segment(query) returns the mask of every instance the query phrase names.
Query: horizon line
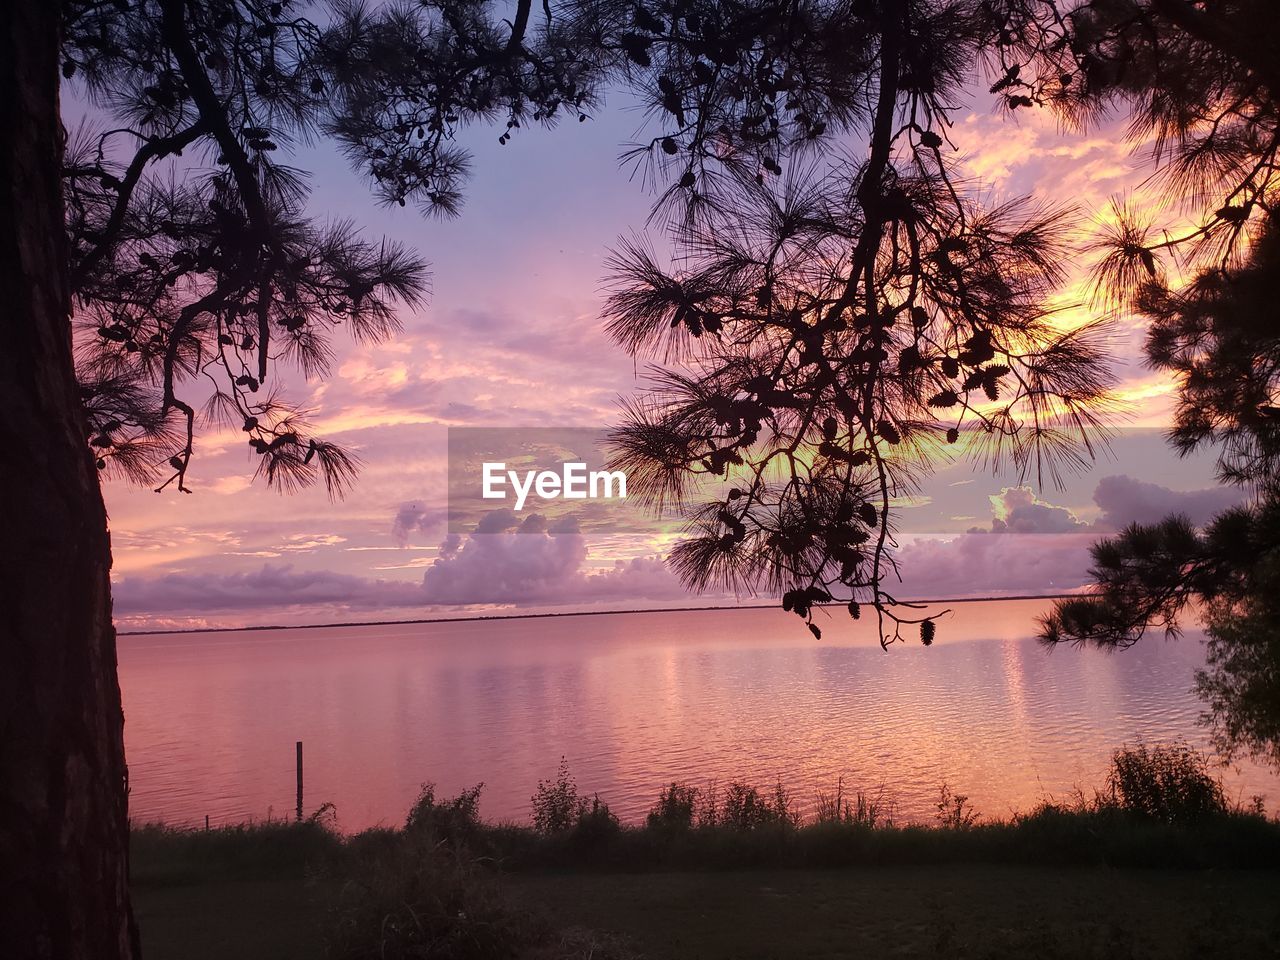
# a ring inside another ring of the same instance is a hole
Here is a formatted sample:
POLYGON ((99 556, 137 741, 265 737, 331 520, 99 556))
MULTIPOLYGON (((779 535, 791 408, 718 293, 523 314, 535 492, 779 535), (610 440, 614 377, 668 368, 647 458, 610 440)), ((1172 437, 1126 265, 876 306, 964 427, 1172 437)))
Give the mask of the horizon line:
MULTIPOLYGON (((602 616, 688 612, 716 612, 742 610, 782 609, 780 603, 762 604, 713 605, 690 607, 672 607, 529 613, 516 613, 464 616, 320 623, 295 625, 271 624, 229 627, 192 627, 169 629, 117 631, 117 637, 197 633, 240 632, 275 630, 314 629, 448 623, 586 616, 602 616)), ((902 600, 898 606, 1038 600, 1054 600, 1080 596, 1072 593, 902 600)), ((818 608, 837 607, 844 603, 817 603, 818 608)))

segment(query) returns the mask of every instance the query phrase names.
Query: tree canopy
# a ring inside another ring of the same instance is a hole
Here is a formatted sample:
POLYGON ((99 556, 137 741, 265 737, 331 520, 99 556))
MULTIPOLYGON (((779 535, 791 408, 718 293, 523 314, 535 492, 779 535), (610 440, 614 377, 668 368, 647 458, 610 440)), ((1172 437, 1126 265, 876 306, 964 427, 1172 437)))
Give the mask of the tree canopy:
POLYGON ((276 363, 294 364, 310 377, 327 371, 331 337, 345 328, 356 339, 383 339, 398 329, 397 306, 415 304, 426 295, 426 264, 413 250, 362 238, 352 223, 322 224, 308 213, 306 174, 287 163, 295 147, 317 137, 334 137, 384 202, 416 205, 432 215, 456 213, 469 162, 453 137, 463 124, 503 116, 509 130, 530 118, 547 123, 591 105, 610 55, 597 38, 577 34, 586 17, 548 17, 535 29, 525 1, 512 25, 499 21, 499 4, 449 3, 409 8, 223 0, 69 3, 62 74, 80 86, 108 120, 75 131, 64 165, 72 278, 77 305, 82 390, 99 467, 184 491, 197 421, 191 380, 208 381, 207 419, 242 426, 267 481, 286 489, 321 480, 338 494, 354 476, 355 462, 341 447, 309 434, 306 416, 276 389, 276 363))
MULTIPOLYGON (((426 295, 427 267, 416 253, 362 238, 351 224, 321 225, 308 215, 306 178, 287 164, 292 148, 318 135, 335 139, 382 201, 446 215, 458 212, 469 161, 455 137, 466 124, 497 121, 505 145, 523 124, 587 118, 608 90, 627 86, 650 106, 653 136, 626 155, 649 171, 672 249, 627 241, 612 258, 607 329, 628 352, 653 359, 651 386, 629 405, 614 438, 616 458, 652 503, 680 502, 690 525, 671 562, 693 588, 719 584, 774 591, 811 626, 814 606, 839 599, 853 616, 872 606, 886 644, 908 623, 929 643, 935 621, 892 595, 895 503, 954 451, 1044 477, 1087 462, 1107 427, 1112 377, 1101 337, 1109 308, 1140 309, 1152 317, 1152 358, 1185 372, 1197 399, 1179 412, 1178 443, 1194 446, 1226 430, 1211 405, 1229 403, 1233 372, 1214 387, 1197 360, 1206 306, 1190 328, 1187 308, 1251 255, 1268 215, 1277 138, 1269 36, 1263 4, 1141 0, 806 0, 519 3, 514 7, 480 2, 298 8, 290 3, 150 0, 68 7, 64 69, 112 119, 108 127, 77 132, 65 176, 85 401, 99 466, 183 490, 197 423, 193 380, 206 380, 207 418, 241 426, 267 480, 286 488, 323 480, 335 494, 352 480, 354 459, 308 429, 306 417, 278 391, 277 361, 322 374, 336 331, 376 340, 396 330, 398 308, 426 295), (1019 199, 994 205, 959 174, 948 126, 981 83, 1009 110, 1050 109, 1078 129, 1117 109, 1129 112, 1134 140, 1153 145, 1153 171, 1203 214, 1196 227, 1177 236, 1122 209, 1110 233, 1083 241, 1079 212, 1019 199), (1053 306, 1066 260, 1099 248, 1098 322, 1065 329, 1053 306), (1201 267, 1209 272, 1185 290, 1178 277, 1201 267)), ((1257 456, 1258 423, 1228 439, 1236 455, 1257 456)))
POLYGON ((1153 525, 1134 525, 1093 548, 1095 595, 1060 602, 1042 623, 1042 639, 1049 643, 1074 642, 1113 648, 1133 645, 1153 625, 1175 634, 1189 614, 1201 614, 1207 631, 1207 667, 1197 672, 1197 689, 1208 704, 1207 719, 1224 754, 1247 752, 1280 764, 1280 624, 1274 602, 1280 543, 1277 460, 1280 414, 1276 396, 1280 342, 1274 320, 1274 292, 1280 279, 1280 244, 1273 221, 1280 126, 1277 110, 1279 34, 1274 11, 1259 3, 1189 4, 1163 0, 1149 5, 1119 4, 1089 22, 1092 45, 1111 52, 1113 78, 1078 110, 1096 109, 1112 98, 1133 104, 1134 132, 1154 138, 1154 171, 1200 218, 1189 231, 1164 232, 1125 210, 1108 238, 1096 285, 1102 299, 1134 311, 1147 321, 1147 363, 1171 375, 1177 388, 1170 442, 1182 454, 1216 448, 1219 479, 1247 490, 1249 502, 1222 514, 1200 531, 1179 515, 1153 525))

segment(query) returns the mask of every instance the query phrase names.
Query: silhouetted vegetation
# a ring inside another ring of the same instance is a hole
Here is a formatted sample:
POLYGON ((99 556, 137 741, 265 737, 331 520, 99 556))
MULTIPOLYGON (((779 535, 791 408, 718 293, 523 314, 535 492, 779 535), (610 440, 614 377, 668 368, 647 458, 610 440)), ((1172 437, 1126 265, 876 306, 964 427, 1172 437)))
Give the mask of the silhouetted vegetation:
MULTIPOLYGON (((687 515, 691 535, 671 555, 690 587, 718 586, 775 593, 818 635, 812 608, 838 600, 856 619, 868 603, 875 609, 882 644, 902 639, 904 626, 931 644, 937 617, 901 607, 888 586, 893 574, 892 498, 911 492, 951 443, 1037 473, 1087 457, 1107 411, 1110 378, 1092 326, 1062 334, 1048 305, 1066 259, 1076 254, 1070 212, 1017 201, 991 210, 968 191, 946 146, 951 102, 986 71, 1008 111, 1046 106, 1078 130, 1117 108, 1128 111, 1135 145, 1154 146, 1144 160, 1201 222, 1187 231, 1161 230, 1121 204, 1100 241, 1099 322, 1117 303, 1153 315, 1152 349, 1167 358, 1169 330, 1160 330, 1159 318, 1182 301, 1172 271, 1204 268, 1216 286, 1266 230, 1275 201, 1277 21, 1270 4, 1259 0, 1207 5, 1165 0, 1085 0, 1066 9, 1055 3, 872 4, 878 29, 862 38, 847 77, 868 91, 845 107, 866 132, 866 146, 837 164, 807 166, 792 150, 786 176, 777 161, 725 167, 720 181, 696 188, 691 166, 681 184, 693 190, 672 230, 677 255, 670 267, 641 244, 628 244, 615 258, 609 330, 625 349, 657 359, 651 391, 631 405, 615 437, 618 463, 628 468, 640 493, 655 504, 696 502, 687 515)), ((1201 416, 1181 442, 1222 428, 1220 422, 1201 416)), ((1246 398, 1248 415, 1272 404, 1270 388, 1246 398)), ((1229 405, 1240 401, 1227 375, 1220 380, 1229 405)), ((759 124, 774 115, 767 100, 759 124)))
POLYGON ((435 795, 435 785, 424 784, 417 799, 411 808, 404 827, 406 833, 421 833, 431 836, 433 840, 453 843, 464 842, 474 837, 480 825, 479 812, 479 800, 483 787, 481 783, 451 799, 437 803, 435 795))
POLYGON ((815 799, 814 823, 840 823, 865 826, 869 828, 893 826, 895 813, 893 800, 887 797, 883 787, 873 795, 857 790, 852 801, 845 795, 843 777, 839 777, 834 793, 819 792, 815 799))
POLYGON ((646 817, 646 825, 652 830, 686 831, 692 828, 700 791, 695 787, 677 782, 673 782, 660 791, 658 799, 646 817))
MULTIPOLYGON (((1049 303, 1068 257, 1071 212, 1021 200, 987 209, 960 184, 954 156, 940 150, 948 112, 942 104, 974 70, 981 53, 973 38, 953 36, 951 20, 913 21, 914 43, 950 56, 913 62, 910 82, 885 68, 873 80, 881 95, 857 106, 857 116, 874 132, 869 161, 795 170, 777 182, 736 167, 725 171, 713 199, 671 228, 675 254, 669 265, 642 244, 630 243, 613 257, 613 291, 607 305, 610 334, 633 355, 655 359, 649 390, 628 404, 623 424, 612 434, 613 463, 626 471, 635 494, 654 506, 680 505, 690 528, 669 559, 688 586, 774 594, 819 637, 812 610, 839 601, 855 619, 869 605, 885 645, 908 635, 932 644, 937 616, 902 607, 891 594, 893 500, 912 492, 952 446, 988 462, 1046 474, 1088 461, 1110 403, 1111 375, 1097 326, 1062 330, 1049 303)), ((900 42, 904 23, 887 25, 882 50, 900 42)))
MULTIPOLYGON (((582 799, 563 759, 554 780, 543 782, 531 802, 532 826, 488 823, 479 817, 480 786, 443 800, 425 785, 401 829, 379 828, 342 838, 325 811, 304 822, 268 822, 203 831, 144 826, 133 829, 134 883, 152 887, 249 878, 273 878, 311 885, 322 915, 329 956, 346 960, 435 957, 455 960, 517 956, 552 959, 632 957, 627 944, 580 926, 564 928, 542 908, 511 893, 511 883, 539 885, 548 871, 586 871, 613 885, 609 872, 789 870, 874 867, 878 870, 965 864, 1027 865, 1036 867, 1273 868, 1280 862, 1280 822, 1227 803, 1203 756, 1182 744, 1127 747, 1115 752, 1108 779, 1090 799, 1081 793, 1065 804, 1046 800, 1030 811, 1001 821, 980 818, 964 796, 942 786, 935 825, 896 823, 884 790, 845 797, 843 783, 817 801, 813 815, 805 820, 781 783, 764 792, 742 781, 702 788, 677 782, 663 786, 643 824, 621 825, 598 798, 582 799)), ((1045 956, 1092 956, 1089 950, 1045 956)), ((993 949, 1002 941, 978 941, 993 949)))
POLYGON ((332 358, 331 337, 342 329, 360 340, 383 340, 399 328, 396 306, 420 303, 427 289, 423 259, 393 244, 363 240, 349 221, 322 224, 308 215, 306 176, 288 164, 298 145, 322 135, 337 141, 383 201, 442 215, 457 213, 469 160, 454 138, 460 126, 503 117, 509 131, 530 119, 550 124, 561 116, 583 118, 613 57, 599 43, 599 25, 571 15, 530 24, 528 0, 513 23, 502 25, 505 9, 482 3, 415 7, 216 0, 147 0, 120 4, 69 3, 64 20, 63 75, 89 98, 101 117, 75 132, 66 152, 65 175, 71 282, 82 332, 78 364, 91 444, 100 468, 184 490, 197 424, 193 380, 213 385, 205 418, 242 428, 261 477, 285 490, 322 480, 335 495, 352 482, 356 462, 337 445, 309 435, 306 416, 275 388, 279 364, 293 364, 309 378, 325 373, 332 358), (176 159, 193 155, 214 162, 212 174, 176 159))
POLYGON ((968 829, 975 825, 980 818, 980 813, 973 808, 967 795, 954 793, 945 782, 939 789, 939 798, 936 805, 936 818, 941 827, 952 830, 961 830, 968 829))
POLYGON ((301 821, 281 820, 231 825, 209 830, 176 828, 160 824, 134 825, 131 830, 132 879, 153 883, 183 883, 193 875, 223 874, 233 876, 274 874, 280 872, 300 874, 308 867, 341 854, 346 842, 333 828, 332 824, 318 817, 301 821))
POLYGON ((296 825, 280 822, 190 832, 151 825, 134 829, 150 863, 162 861, 156 850, 176 860, 204 858, 206 849, 218 851, 212 862, 250 865, 272 859, 295 864, 303 853, 319 860, 374 855, 408 844, 416 850, 450 850, 462 860, 512 869, 578 865, 653 869, 667 867, 821 866, 966 861, 1084 863, 1179 866, 1260 866, 1280 861, 1280 822, 1267 818, 1257 800, 1243 807, 1230 805, 1205 756, 1184 744, 1126 746, 1114 753, 1106 781, 1088 797, 1083 791, 1067 802, 1046 799, 1030 811, 1002 819, 983 818, 964 795, 942 784, 933 825, 901 822, 885 790, 846 797, 842 781, 833 794, 819 794, 807 818, 782 782, 765 791, 742 781, 704 787, 678 782, 662 787, 642 824, 621 824, 599 797, 582 799, 563 759, 554 781, 544 781, 532 801, 530 826, 485 821, 479 817, 480 785, 441 801, 427 784, 400 830, 380 828, 341 840, 320 816, 296 825))
POLYGON ((1270 307, 1280 270, 1280 239, 1268 230, 1250 251, 1248 262, 1208 268, 1188 289, 1176 293, 1150 282, 1142 290, 1139 306, 1151 317, 1147 351, 1151 364, 1176 375, 1179 403, 1170 441, 1183 452, 1217 444, 1221 479, 1242 485, 1252 494, 1251 501, 1218 515, 1200 531, 1181 515, 1150 525, 1134 525, 1093 547, 1094 596, 1059 602, 1042 626, 1042 639, 1049 643, 1076 642, 1114 648, 1132 646, 1152 625, 1174 635, 1193 606, 1203 617, 1208 638, 1206 666, 1196 673, 1197 690, 1209 707, 1206 717, 1220 751, 1227 756, 1243 752, 1280 765, 1280 616, 1275 599, 1280 581, 1280 503, 1277 498, 1276 451, 1280 446, 1279 418, 1273 403, 1280 346, 1270 307))
MULTIPOLYGON (((1084 120, 1117 103, 1132 108, 1134 140, 1152 143, 1152 170, 1194 218, 1189 229, 1169 229, 1121 203, 1103 242, 1096 284, 1099 303, 1133 310, 1147 321, 1146 355, 1151 367, 1173 375, 1178 391, 1170 442, 1181 453, 1216 447, 1220 480, 1243 487, 1252 502, 1222 514, 1201 531, 1177 515, 1155 525, 1134 525, 1094 547, 1095 597, 1061 602, 1044 623, 1045 642, 1083 642, 1118 648, 1137 642, 1150 625, 1174 634, 1191 604, 1203 610, 1208 637, 1208 666, 1197 674, 1197 688, 1210 709, 1205 717, 1223 754, 1248 753, 1280 766, 1280 617, 1275 609, 1280 517, 1276 502, 1280 445, 1280 412, 1275 403, 1280 342, 1274 321, 1274 293, 1280 278, 1280 242, 1274 224, 1277 167, 1280 24, 1270 3, 1246 0, 1224 4, 1152 3, 1087 3, 1072 21, 1072 51, 1088 81, 1050 97, 1067 115, 1084 120)), ((1028 60, 1040 70, 1036 90, 1052 89, 1066 51, 1041 45, 1028 60)))
POLYGON ((556 778, 550 781, 539 781, 536 792, 531 800, 533 811, 533 825, 536 830, 549 834, 560 833, 570 829, 580 815, 582 802, 568 767, 567 760, 562 758, 556 778))
POLYGON ((1228 812, 1221 782, 1208 770, 1205 758, 1184 745, 1150 747, 1141 744, 1115 752, 1106 787, 1108 801, 1124 811, 1145 819, 1175 823, 1196 823, 1228 812))
MULTIPOLYGON (((1208 604, 1212 656, 1200 680, 1221 744, 1278 759, 1275 563, 1276 340, 1267 323, 1276 262, 1269 230, 1277 166, 1276 19, 1269 1, 1085 0, 1065 14, 1057 3, 949 0, 722 3, 717 0, 532 4, 447 3, 300 8, 286 0, 67 2, 55 18, 14 18, 38 49, 58 44, 62 75, 82 88, 106 120, 73 134, 61 163, 51 143, 25 144, 61 175, 67 241, 38 269, 51 277, 50 303, 72 301, 80 325, 80 405, 11 416, 24 451, 13 488, 46 493, 35 465, 66 435, 90 445, 97 468, 184 491, 198 428, 192 383, 212 383, 207 419, 239 428, 263 478, 284 489, 320 482, 337 495, 351 483, 357 463, 276 391, 280 361, 322 375, 335 329, 378 340, 397 328, 396 309, 425 295, 425 266, 418 256, 309 215, 305 179, 285 161, 295 144, 320 134, 336 139, 386 202, 454 213, 467 164, 454 136, 467 123, 497 119, 502 144, 523 124, 586 117, 606 82, 632 87, 651 108, 657 133, 632 154, 650 166, 673 224, 677 269, 635 243, 618 255, 610 329, 624 348, 685 366, 655 371, 656 390, 635 403, 616 439, 638 490, 656 501, 680 498, 691 475, 724 479, 726 487, 697 508, 673 560, 687 582, 773 590, 818 635, 811 610, 836 599, 856 618, 869 603, 883 644, 911 635, 930 645, 936 623, 893 597, 892 507, 962 435, 978 453, 1034 471, 1087 458, 1108 406, 1110 377, 1093 326, 1060 332, 1049 305, 1068 252, 1068 213, 1018 201, 993 209, 957 177, 947 137, 954 104, 984 75, 1009 111, 1048 104, 1080 123, 1115 105, 1127 107, 1172 195, 1205 207, 1201 224, 1173 236, 1121 209, 1107 241, 1099 289, 1152 319, 1151 361, 1180 378, 1177 445, 1223 444, 1223 478, 1255 488, 1258 501, 1201 533, 1177 522, 1127 531, 1096 554, 1101 601, 1062 606, 1045 636, 1123 646, 1154 621, 1170 628, 1192 600, 1208 604), (818 150, 854 132, 861 145, 832 165, 818 150), (212 160, 213 173, 187 175, 190 156, 212 160), (1201 271, 1184 291, 1169 272, 1201 271)), ((692 827, 660 835, 790 850, 805 834, 785 794, 734 783, 699 807, 692 827)), ((643 835, 553 782, 531 849, 557 849, 576 836, 599 858, 643 835)), ((27 532, 14 555, 45 560, 51 581, 73 540, 92 535, 102 582, 83 580, 85 623, 109 636, 105 523, 99 510, 52 549, 27 532)), ((118 702, 88 695, 115 687, 109 638, 62 672, 80 691, 19 673, 19 683, 89 704, 118 728, 118 702)), ((43 393, 73 396, 69 357, 26 346, 62 340, 58 311, 37 336, 14 337, 11 382, 59 384, 43 393)), ((1023 826, 974 823, 962 797, 942 796, 946 844, 966 844, 1023 826)), ((857 837, 907 837, 912 828, 868 828, 841 800, 823 827, 857 837)), ((466 822, 466 802, 437 813, 433 799, 406 836, 466 822)), ((120 768, 96 777, 123 801, 118 729, 93 749, 120 768)), ((55 73, 42 63, 11 79, 6 91, 50 90, 55 73)), ((60 719, 28 738, 71 757, 70 724, 60 719)), ((93 920, 124 955, 125 904, 93 920)), ((69 849, 52 842, 24 858, 33 874, 69 849)), ((123 862, 104 837, 84 841, 89 860, 123 862)), ((57 95, 23 103, 52 129, 57 95)), ((75 766, 42 756, 30 783, 75 766)), ((69 837, 78 825, 51 821, 29 835, 69 837)), ((1165 787, 1125 775, 1123 797, 1165 787)), ((15 644, 7 663, 25 672, 30 651, 15 644)), ((1104 805, 1073 817, 1135 816, 1104 805)), ((37 189, 47 212, 57 192, 37 189)), ((1235 824, 1229 812, 1203 823, 1235 824)))

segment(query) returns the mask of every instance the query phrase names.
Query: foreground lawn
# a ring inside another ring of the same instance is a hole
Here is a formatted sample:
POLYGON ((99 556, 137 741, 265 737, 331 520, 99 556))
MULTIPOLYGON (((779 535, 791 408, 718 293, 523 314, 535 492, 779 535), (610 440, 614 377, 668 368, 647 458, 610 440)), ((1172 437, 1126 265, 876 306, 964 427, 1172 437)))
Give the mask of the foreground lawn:
POLYGON ((304 882, 301 878, 241 879, 211 878, 168 884, 134 882, 133 891, 135 915, 140 927, 144 957, 148 960, 315 960, 325 957, 323 932, 324 904, 332 892, 304 882))
MULTIPOLYGON (((1127 870, 973 865, 624 874, 584 872, 507 876, 503 884, 515 902, 545 914, 558 928, 587 928, 624 955, 664 960, 765 960, 769 958, 904 957, 943 958, 1259 958, 1280 956, 1280 871, 1127 870)), ((338 886, 294 871, 267 878, 187 874, 155 876, 135 882, 136 905, 147 960, 198 960, 233 957, 245 960, 286 960, 324 957, 323 925, 338 886)))
POLYGON ((325 910, 338 893, 333 879, 320 879, 314 867, 339 844, 323 831, 304 825, 280 824, 202 832, 173 831, 152 826, 133 830, 131 862, 133 904, 146 960, 225 960, 229 958, 293 960, 323 958, 325 910))
POLYGON ((1111 870, 1103 868, 1032 868, 1008 866, 950 865, 943 866, 592 876, 584 873, 511 879, 516 894, 548 911, 554 921, 622 934, 638 952, 655 960, 766 960, 770 958, 986 957, 1089 958, 1274 957, 1280 955, 1280 872, 1111 870))

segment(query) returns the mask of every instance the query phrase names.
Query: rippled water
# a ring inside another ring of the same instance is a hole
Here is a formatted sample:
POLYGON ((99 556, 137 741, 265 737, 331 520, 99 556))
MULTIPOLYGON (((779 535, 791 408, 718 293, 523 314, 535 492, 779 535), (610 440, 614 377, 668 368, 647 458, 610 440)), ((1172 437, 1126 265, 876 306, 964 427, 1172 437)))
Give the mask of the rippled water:
MULTIPOLYGON (((957 604, 932 649, 913 644, 882 652, 868 629, 834 617, 816 642, 795 618, 776 610, 688 612, 122 637, 120 655, 134 819, 216 823, 292 815, 295 797, 294 742, 305 741, 306 810, 331 801, 345 830, 400 822, 424 780, 448 794, 484 780, 482 811, 488 817, 527 820, 532 789, 566 756, 581 791, 598 793, 625 819, 640 819, 664 782, 784 781, 804 807, 843 776, 846 789, 885 790, 903 819, 928 820, 942 781, 968 795, 983 814, 1000 815, 1100 782, 1112 748, 1128 740, 1204 739, 1195 722, 1201 706, 1189 690, 1202 653, 1196 633, 1171 643, 1154 636, 1121 655, 1065 648, 1047 653, 1029 637, 1042 601, 957 604)), ((1274 809, 1280 779, 1249 765, 1225 774, 1232 796, 1268 795, 1274 809)))

